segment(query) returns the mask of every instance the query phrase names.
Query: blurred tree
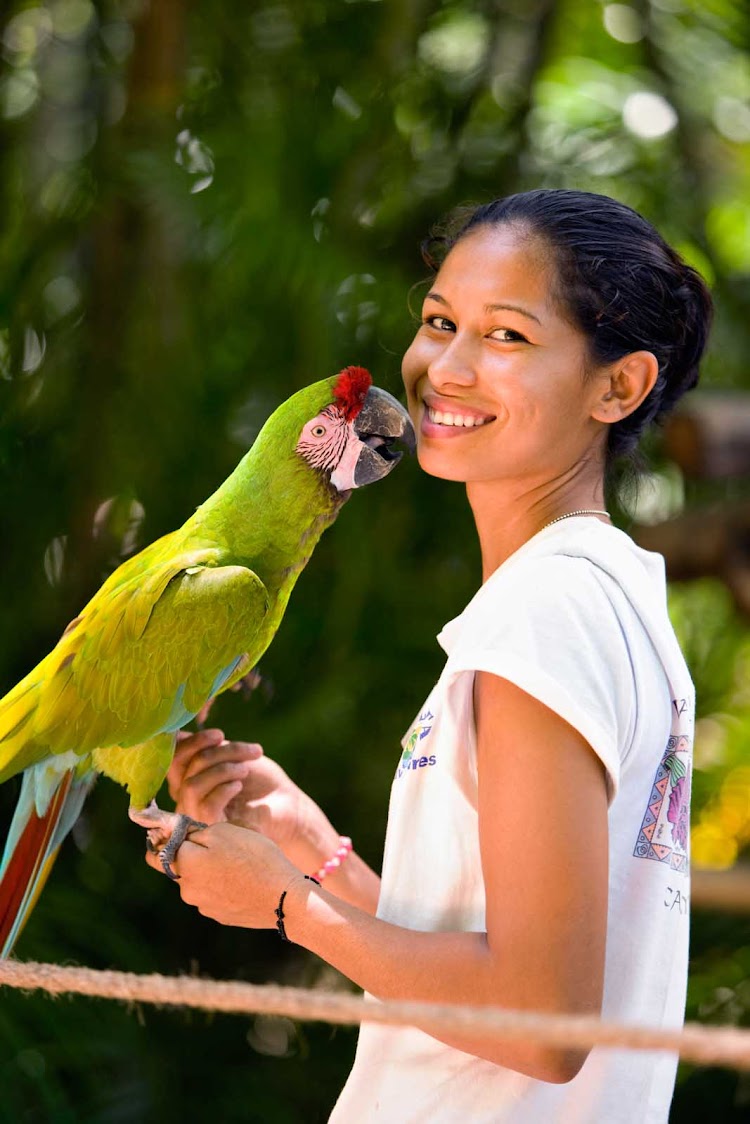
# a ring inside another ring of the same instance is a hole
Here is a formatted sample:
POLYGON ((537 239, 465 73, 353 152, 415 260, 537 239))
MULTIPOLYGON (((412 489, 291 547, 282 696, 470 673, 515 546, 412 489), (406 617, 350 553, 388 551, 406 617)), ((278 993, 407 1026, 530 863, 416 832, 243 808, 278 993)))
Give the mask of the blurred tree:
MULTIPOLYGON (((65 624, 119 558, 181 522, 237 462, 272 407, 296 387, 357 361, 397 393, 400 356, 412 331, 406 296, 425 276, 417 244, 452 205, 534 186, 575 186, 615 195, 644 212, 710 280, 719 312, 705 382, 746 390, 750 285, 750 85, 746 6, 739 0, 644 0, 604 4, 582 0, 255 0, 151 0, 18 0, 3 5, 0 93, 0 513, 4 602, 0 623, 0 690, 10 686, 53 644, 65 624)), ((227 733, 259 739, 316 796, 374 865, 379 864, 393 752, 442 663, 433 634, 471 595, 480 578, 463 495, 405 465, 382 487, 354 498, 316 553, 262 669, 266 686, 246 706, 233 696, 216 706, 227 733), (348 605, 347 615, 329 613, 331 597, 348 605)), ((10 994, 0 1015, 2 1121, 178 1121, 208 1111, 221 1120, 323 1121, 349 1066, 354 1033, 271 1021, 129 1011, 83 1000, 63 1003, 10 994)), ((100 784, 19 946, 20 955, 142 970, 187 971, 340 987, 328 970, 270 935, 225 932, 189 912, 141 862, 141 834, 127 828, 120 790, 100 784)), ((747 763, 747 632, 721 586, 699 581, 674 589, 675 612, 702 700, 696 784, 696 847, 706 862, 731 863, 750 839, 750 811, 736 799, 747 763)), ((696 914, 690 1015, 747 1022, 750 934, 746 921, 696 914)), ((686 481, 655 445, 652 475, 622 509, 622 523, 665 518, 706 500, 747 495, 746 481, 686 481)), ((744 1118, 746 1087, 733 1072, 683 1071, 673 1119, 744 1118)), ((15 800, 11 783, 0 794, 8 814, 15 800)))

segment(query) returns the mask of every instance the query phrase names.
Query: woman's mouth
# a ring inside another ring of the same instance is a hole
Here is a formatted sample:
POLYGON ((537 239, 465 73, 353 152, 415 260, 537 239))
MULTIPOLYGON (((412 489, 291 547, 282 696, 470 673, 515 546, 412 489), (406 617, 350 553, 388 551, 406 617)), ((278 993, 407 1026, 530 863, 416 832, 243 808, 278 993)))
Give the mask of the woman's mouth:
POLYGON ((486 424, 494 419, 490 416, 485 417, 440 411, 426 406, 426 416, 431 423, 446 426, 470 428, 486 424))
POLYGON ((423 402, 424 408, 421 421, 420 430, 422 436, 435 439, 455 438, 484 426, 495 420, 494 415, 481 415, 473 413, 464 413, 457 409, 438 409, 423 402))

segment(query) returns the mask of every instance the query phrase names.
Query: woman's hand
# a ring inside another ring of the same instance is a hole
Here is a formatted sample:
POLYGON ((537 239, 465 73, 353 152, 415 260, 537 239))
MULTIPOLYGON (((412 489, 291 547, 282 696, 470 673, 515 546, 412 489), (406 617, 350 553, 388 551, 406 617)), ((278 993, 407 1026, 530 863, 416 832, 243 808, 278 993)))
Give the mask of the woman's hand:
MULTIPOLYGON (((194 734, 184 732, 178 735, 177 749, 168 776, 169 790, 180 812, 208 825, 226 822, 259 833, 275 843, 300 872, 313 873, 335 854, 341 839, 320 807, 294 783, 277 763, 265 756, 260 745, 226 740, 220 729, 207 729, 194 734)), ((353 852, 337 871, 327 877, 326 885, 334 894, 371 913, 376 911, 379 892, 379 877, 353 852)))
POLYGON ((264 755, 262 747, 258 744, 225 740, 221 729, 208 729, 195 734, 178 734, 177 750, 168 775, 169 790, 179 811, 200 822, 209 824, 226 822, 261 833, 278 845, 289 859, 302 870, 316 870, 339 846, 338 836, 320 807, 293 782, 277 763, 264 755))
POLYGON ((182 731, 178 733, 175 755, 167 775, 168 788, 178 811, 202 822, 210 824, 230 820, 229 805, 242 790, 250 764, 262 756, 262 746, 240 742, 227 742, 221 730, 213 728, 193 733, 182 731))
POLYGON ((177 751, 167 777, 170 792, 179 811, 207 824, 225 821, 263 833, 285 851, 309 833, 311 823, 323 814, 310 798, 294 783, 277 763, 265 756, 259 744, 225 740, 221 730, 212 729, 178 735, 177 751))
POLYGON ((261 832, 285 850, 308 831, 310 822, 322 814, 316 804, 293 782, 276 762, 264 756, 262 748, 259 744, 225 740, 221 729, 208 729, 194 734, 182 733, 178 736, 177 749, 167 777, 170 792, 179 811, 199 821, 211 824, 225 821, 261 832))
MULTIPOLYGON (((275 912, 282 892, 303 877, 274 843, 257 832, 245 830, 229 823, 217 823, 201 831, 193 831, 181 845, 174 866, 180 880, 178 884, 183 901, 197 907, 200 913, 225 925, 253 928, 273 928, 276 923, 275 912)), ((160 871, 161 865, 156 855, 147 852, 147 862, 160 871)))

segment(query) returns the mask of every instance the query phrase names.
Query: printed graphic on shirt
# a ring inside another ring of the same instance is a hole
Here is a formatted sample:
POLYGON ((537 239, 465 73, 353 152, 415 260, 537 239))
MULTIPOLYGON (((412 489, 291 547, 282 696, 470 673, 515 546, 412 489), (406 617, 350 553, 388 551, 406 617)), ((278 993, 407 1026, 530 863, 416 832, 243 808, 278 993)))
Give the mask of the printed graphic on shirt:
POLYGON ((408 771, 416 771, 436 764, 436 756, 424 754, 424 742, 431 732, 434 721, 434 715, 429 708, 420 713, 402 742, 403 750, 397 769, 396 778, 400 778, 408 771))
POLYGON ((642 822, 634 852, 635 856, 667 863, 673 870, 684 873, 688 870, 688 851, 690 788, 690 739, 686 736, 671 736, 656 772, 647 809, 642 822))

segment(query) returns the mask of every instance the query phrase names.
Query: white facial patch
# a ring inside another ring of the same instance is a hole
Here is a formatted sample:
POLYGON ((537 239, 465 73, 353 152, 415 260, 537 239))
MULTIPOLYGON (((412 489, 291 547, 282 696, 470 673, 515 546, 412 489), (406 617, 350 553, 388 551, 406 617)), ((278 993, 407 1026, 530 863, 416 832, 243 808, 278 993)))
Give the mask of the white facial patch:
POLYGON ((350 434, 342 456, 330 479, 333 486, 340 492, 349 491, 356 487, 354 476, 355 470, 362 448, 362 443, 351 429, 350 434))
POLYGON ((324 471, 331 471, 338 465, 347 442, 350 430, 347 423, 335 406, 329 406, 304 426, 296 447, 296 452, 304 458, 311 467, 324 471))

